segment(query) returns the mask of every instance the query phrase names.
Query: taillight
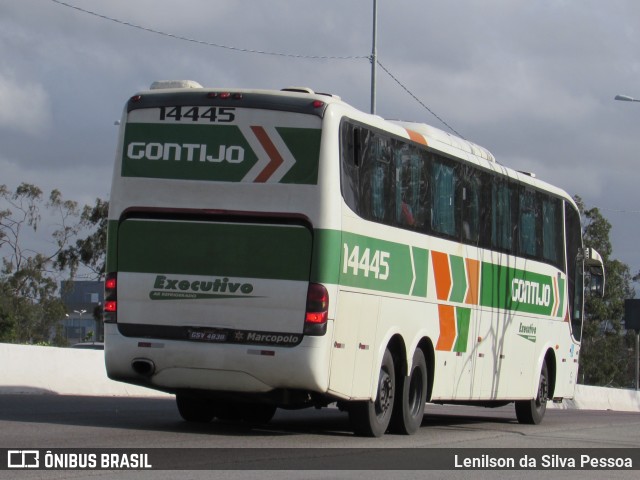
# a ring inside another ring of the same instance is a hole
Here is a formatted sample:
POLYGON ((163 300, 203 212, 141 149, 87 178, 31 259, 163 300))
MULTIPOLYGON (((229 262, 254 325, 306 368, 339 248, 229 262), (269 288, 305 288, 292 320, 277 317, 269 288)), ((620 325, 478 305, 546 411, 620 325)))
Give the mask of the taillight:
POLYGON ((327 290, 323 285, 310 283, 308 289, 306 307, 304 330, 304 334, 320 336, 326 333, 327 327, 329 300, 329 295, 327 290))
POLYGON ((113 272, 114 273, 108 273, 105 280, 105 301, 103 311, 103 319, 104 323, 117 323, 117 273, 113 272))

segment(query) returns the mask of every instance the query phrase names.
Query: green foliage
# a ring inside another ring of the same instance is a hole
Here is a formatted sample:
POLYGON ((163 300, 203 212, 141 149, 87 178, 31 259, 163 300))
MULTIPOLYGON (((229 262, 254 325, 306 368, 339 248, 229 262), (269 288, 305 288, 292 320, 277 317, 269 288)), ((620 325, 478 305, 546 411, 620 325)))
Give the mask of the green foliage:
POLYGON ((631 366, 634 358, 632 346, 634 342, 632 333, 625 332, 623 320, 624 312, 624 301, 635 296, 629 266, 611 257, 613 249, 609 237, 612 226, 601 214, 597 208, 586 209, 582 200, 576 195, 575 199, 581 212, 583 224, 583 238, 584 246, 594 248, 603 256, 606 278, 605 296, 601 297, 587 295, 585 302, 585 314, 582 341, 579 378, 582 384, 621 387, 631 387, 634 381, 631 366))
MULTIPOLYGON (((67 265, 59 265, 57 260, 89 225, 102 226, 100 215, 104 215, 106 223, 106 202, 97 201, 96 207, 84 207, 81 214, 76 201, 64 200, 59 190, 53 190, 45 200, 41 189, 34 185, 22 183, 13 192, 4 185, 0 185, 0 251, 2 262, 0 273, 0 341, 22 343, 48 343, 52 337, 54 344, 61 345, 65 343, 59 321, 65 317, 65 308, 59 296, 58 285, 67 265), (47 251, 36 251, 34 245, 39 244, 36 234, 45 210, 53 218, 54 226, 44 247, 36 247, 47 251)), ((97 266, 100 261, 100 252, 96 250, 92 265, 97 266)), ((98 239, 95 248, 101 248, 98 239)))
POLYGON ((81 216, 81 226, 89 232, 85 238, 77 238, 74 244, 67 247, 59 252, 56 259, 56 267, 60 270, 69 269, 73 275, 77 272, 78 268, 82 266, 92 271, 97 279, 104 275, 105 267, 105 260, 107 236, 107 219, 109 203, 108 202, 98 198, 93 206, 86 205, 83 210, 81 216))

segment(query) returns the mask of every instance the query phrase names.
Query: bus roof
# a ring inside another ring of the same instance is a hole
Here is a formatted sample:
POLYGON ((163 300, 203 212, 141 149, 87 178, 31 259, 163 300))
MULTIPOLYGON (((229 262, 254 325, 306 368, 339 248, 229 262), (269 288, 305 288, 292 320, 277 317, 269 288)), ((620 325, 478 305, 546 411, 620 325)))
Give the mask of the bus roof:
POLYGON ((163 80, 153 82, 149 91, 139 93, 137 97, 149 95, 146 101, 130 100, 128 110, 153 106, 158 101, 164 102, 169 94, 178 102, 183 101, 177 97, 200 90, 214 96, 222 92, 230 92, 230 95, 245 95, 263 99, 271 97, 274 101, 256 102, 263 108, 294 110, 322 116, 327 105, 338 104, 359 114, 371 118, 372 125, 383 123, 392 131, 399 127, 406 132, 416 133, 423 137, 429 147, 452 154, 460 159, 487 166, 492 164, 506 170, 503 172, 521 182, 544 190, 564 198, 575 206, 572 198, 563 190, 539 179, 530 173, 517 171, 498 162, 492 153, 487 149, 467 140, 424 123, 385 119, 377 115, 368 114, 345 102, 337 95, 317 92, 307 87, 287 87, 280 90, 229 88, 215 88, 203 87, 200 83, 190 80, 163 80), (322 107, 315 108, 307 103, 300 104, 299 99, 310 98, 323 102, 322 107), (293 102, 285 100, 288 96, 293 102))

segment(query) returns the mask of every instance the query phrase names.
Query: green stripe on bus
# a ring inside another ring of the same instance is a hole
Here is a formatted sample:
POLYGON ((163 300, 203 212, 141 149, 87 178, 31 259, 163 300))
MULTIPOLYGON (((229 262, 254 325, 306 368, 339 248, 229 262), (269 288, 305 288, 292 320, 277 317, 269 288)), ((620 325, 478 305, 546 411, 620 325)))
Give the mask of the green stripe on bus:
POLYGON ((310 279, 312 282, 330 284, 338 284, 340 273, 340 254, 342 247, 341 241, 342 231, 334 230, 319 229, 314 231, 314 237, 313 254, 310 279))
POLYGON ((482 269, 480 302, 482 306, 543 315, 552 315, 555 297, 552 276, 540 274, 483 262, 482 269))
POLYGON ((563 317, 564 313, 564 301, 565 297, 564 293, 565 285, 565 279, 560 277, 560 275, 558 275, 558 280, 559 300, 559 304, 558 308, 557 317, 563 317))
POLYGON ((280 183, 301 184, 317 184, 321 133, 320 129, 287 128, 283 127, 276 128, 276 129, 296 161, 295 165, 288 171, 280 181, 280 183))
POLYGON ((452 279, 453 283, 450 296, 450 301, 460 303, 464 302, 467 288, 466 274, 464 260, 461 256, 449 255, 452 279))
POLYGON ((426 297, 427 290, 428 256, 428 250, 348 232, 342 232, 342 251, 339 283, 342 285, 398 294, 410 295, 418 297, 426 297))
POLYGON ((456 317, 457 335, 455 344, 453 348, 453 352, 466 352, 467 350, 469 332, 471 313, 471 308, 456 307, 456 317))

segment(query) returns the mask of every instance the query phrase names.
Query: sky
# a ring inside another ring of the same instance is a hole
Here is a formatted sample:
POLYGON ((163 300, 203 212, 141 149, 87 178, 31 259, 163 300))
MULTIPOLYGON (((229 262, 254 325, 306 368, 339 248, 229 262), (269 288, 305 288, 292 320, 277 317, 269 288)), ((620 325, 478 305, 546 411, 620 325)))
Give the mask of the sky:
MULTIPOLYGON (((279 89, 296 85, 336 94, 360 110, 370 110, 373 0, 65 0, 69 4, 118 21, 88 14, 51 0, 0 0, 0 183, 13 189, 22 182, 34 183, 47 192, 57 187, 66 198, 91 205, 97 197, 108 199, 117 137, 116 125, 127 98, 159 79, 192 79, 208 87, 279 89), (241 50, 271 52, 275 55, 241 50)), ((379 67, 377 71, 377 113, 385 118, 424 122, 447 131, 449 126, 469 140, 490 150, 499 162, 514 169, 533 172, 540 178, 583 198, 588 208, 598 207, 612 225, 613 257, 629 265, 632 274, 640 272, 640 206, 637 198, 640 175, 640 103, 613 101, 618 93, 640 98, 640 2, 633 0, 378 0, 378 60, 402 85, 379 67)))

